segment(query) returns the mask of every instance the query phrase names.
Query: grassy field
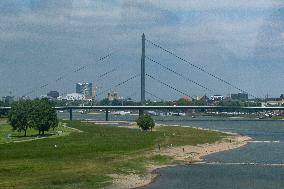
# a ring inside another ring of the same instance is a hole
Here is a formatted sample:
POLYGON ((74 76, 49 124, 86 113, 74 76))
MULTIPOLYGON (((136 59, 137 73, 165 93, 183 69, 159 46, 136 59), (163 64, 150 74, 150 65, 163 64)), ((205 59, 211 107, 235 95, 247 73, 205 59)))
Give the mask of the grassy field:
MULTIPOLYGON (((165 164, 173 161, 170 157, 157 155, 151 155, 150 150, 155 149, 156 144, 161 144, 163 147, 169 144, 176 146, 183 145, 193 145, 205 143, 212 143, 225 137, 226 135, 220 133, 198 130, 190 128, 178 127, 158 127, 157 131, 149 132, 143 132, 137 129, 120 128, 116 127, 95 125, 91 123, 74 122, 66 122, 68 126, 83 131, 82 133, 76 132, 72 132, 65 136, 59 137, 48 138, 26 142, 0 144, 0 188, 19 188, 42 189, 61 188, 65 189, 78 188, 84 189, 104 187, 111 184, 112 180, 109 174, 127 174, 131 173, 144 174, 146 165, 151 164, 165 164)), ((0 125, 0 136, 5 138, 7 133, 7 125, 3 119, 0 125), (1 133, 6 131, 6 135, 1 133)))
MULTIPOLYGON (((10 142, 23 141, 35 139, 39 139, 38 136, 38 131, 37 131, 33 129, 28 129, 27 131, 27 135, 28 136, 24 137, 24 132, 22 132, 12 131, 11 126, 7 123, 7 119, 3 118, 1 118, 0 121, 0 144, 10 142)), ((64 127, 62 122, 60 122, 58 127, 55 129, 45 133, 45 136, 42 137, 47 137, 51 138, 56 137, 68 135, 72 132, 74 132, 74 130, 64 127)))

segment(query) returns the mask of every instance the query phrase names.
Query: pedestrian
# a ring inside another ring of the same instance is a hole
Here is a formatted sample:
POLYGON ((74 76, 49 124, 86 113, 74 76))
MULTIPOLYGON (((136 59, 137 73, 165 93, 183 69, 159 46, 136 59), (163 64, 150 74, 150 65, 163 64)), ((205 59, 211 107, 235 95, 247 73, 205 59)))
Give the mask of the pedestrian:
POLYGON ((183 149, 182 147, 183 153, 185 151, 184 147, 183 149))
POLYGON ((158 149, 160 152, 160 144, 158 144, 158 149))

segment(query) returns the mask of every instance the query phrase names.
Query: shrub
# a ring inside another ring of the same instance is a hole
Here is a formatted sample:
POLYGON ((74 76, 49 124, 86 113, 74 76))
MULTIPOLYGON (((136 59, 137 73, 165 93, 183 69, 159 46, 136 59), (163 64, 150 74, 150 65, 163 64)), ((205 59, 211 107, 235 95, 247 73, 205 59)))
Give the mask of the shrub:
POLYGON ((143 115, 139 117, 136 121, 136 122, 139 127, 140 128, 145 131, 148 130, 152 130, 153 127, 154 129, 155 123, 153 119, 150 115, 143 115))

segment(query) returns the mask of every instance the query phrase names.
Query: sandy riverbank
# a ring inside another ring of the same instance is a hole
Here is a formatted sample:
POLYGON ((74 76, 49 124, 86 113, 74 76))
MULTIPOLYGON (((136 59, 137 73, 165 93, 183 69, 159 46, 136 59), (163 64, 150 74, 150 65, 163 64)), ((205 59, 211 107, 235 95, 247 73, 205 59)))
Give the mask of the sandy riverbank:
MULTIPOLYGON (((153 150, 151 153, 154 155, 158 154, 163 155, 171 156, 176 160, 182 161, 186 164, 193 163, 202 162, 204 156, 215 153, 233 149, 238 148, 247 144, 251 139, 250 137, 237 135, 238 134, 233 134, 233 135, 223 140, 216 143, 210 144, 205 144, 194 146, 189 146, 170 147, 162 149, 158 152, 153 150)), ((149 184, 158 176, 157 169, 169 166, 176 166, 174 165, 165 165, 157 166, 149 165, 147 170, 147 174, 143 177, 135 174, 127 175, 111 175, 113 178, 113 185, 108 189, 127 189, 140 187, 149 184)))

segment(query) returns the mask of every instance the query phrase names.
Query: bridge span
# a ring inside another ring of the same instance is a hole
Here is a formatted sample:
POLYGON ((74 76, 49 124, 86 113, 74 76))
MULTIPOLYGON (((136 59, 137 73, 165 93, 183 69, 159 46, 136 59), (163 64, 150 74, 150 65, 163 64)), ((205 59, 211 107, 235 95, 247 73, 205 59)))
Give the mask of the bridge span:
MULTIPOLYGON (((170 111, 179 110, 199 110, 203 111, 210 110, 214 111, 213 110, 221 112, 223 111, 232 112, 238 111, 241 112, 250 112, 267 111, 284 110, 284 107, 242 107, 222 106, 63 106, 59 107, 54 107, 54 109, 59 110, 65 110, 69 111, 69 119, 72 120, 73 118, 73 110, 105 110, 106 115, 105 117, 107 122, 109 119, 109 111, 112 110, 137 110, 141 112, 149 110, 166 110, 170 111)), ((4 110, 8 111, 12 108, 10 107, 0 107, 0 110, 4 110)))

